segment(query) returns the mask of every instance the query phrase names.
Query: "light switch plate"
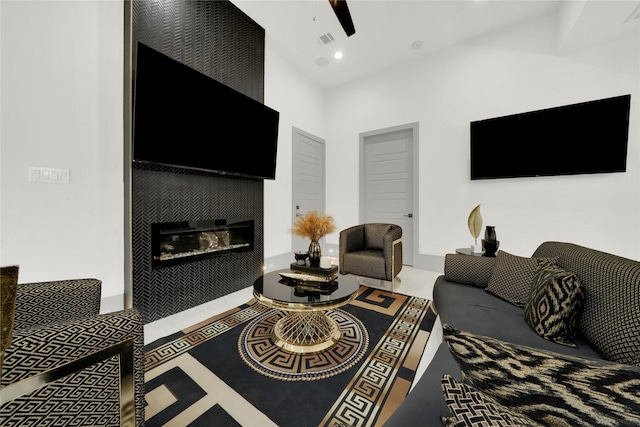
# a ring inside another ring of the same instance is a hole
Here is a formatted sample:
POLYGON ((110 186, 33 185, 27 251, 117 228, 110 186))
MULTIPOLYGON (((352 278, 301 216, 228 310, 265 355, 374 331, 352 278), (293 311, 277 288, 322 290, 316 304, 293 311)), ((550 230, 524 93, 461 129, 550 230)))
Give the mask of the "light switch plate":
POLYGON ((28 182, 44 182, 64 184, 68 184, 70 176, 70 171, 66 169, 59 169, 39 167, 29 167, 28 182))

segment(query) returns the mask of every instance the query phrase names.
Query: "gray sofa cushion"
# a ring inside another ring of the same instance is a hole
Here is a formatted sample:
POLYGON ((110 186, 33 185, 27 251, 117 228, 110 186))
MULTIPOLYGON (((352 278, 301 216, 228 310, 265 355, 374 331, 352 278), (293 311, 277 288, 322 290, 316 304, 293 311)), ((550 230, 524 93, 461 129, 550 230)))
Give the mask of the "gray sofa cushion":
POLYGON ((488 284, 496 259, 495 257, 473 256, 458 254, 445 254, 444 275, 446 280, 475 286, 485 288, 488 284))
POLYGON ((448 323, 462 330, 477 334, 490 336, 512 343, 530 346, 571 355, 598 358, 602 357, 597 351, 593 349, 581 335, 576 336, 573 341, 577 344, 577 348, 567 347, 544 339, 534 332, 525 322, 523 308, 517 307, 484 291, 483 289, 463 284, 446 281, 443 275, 436 279, 433 292, 434 303, 442 323, 448 323))

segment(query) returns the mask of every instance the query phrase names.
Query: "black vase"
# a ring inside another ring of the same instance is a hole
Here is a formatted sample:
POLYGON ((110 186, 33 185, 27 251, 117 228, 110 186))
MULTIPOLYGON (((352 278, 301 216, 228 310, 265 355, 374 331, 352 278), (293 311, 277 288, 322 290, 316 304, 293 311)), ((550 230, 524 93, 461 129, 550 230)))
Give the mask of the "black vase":
POLYGON ((309 256, 310 266, 313 267, 319 267, 320 263, 321 252, 321 248, 319 242, 316 240, 312 239, 308 250, 309 256))
POLYGON ((481 240, 484 253, 484 256, 494 257, 499 247, 499 242, 496 237, 495 226, 486 226, 485 233, 485 238, 481 240))
POLYGON ((485 229, 485 236, 484 236, 486 240, 493 241, 497 240, 495 228, 495 226, 486 226, 485 229))

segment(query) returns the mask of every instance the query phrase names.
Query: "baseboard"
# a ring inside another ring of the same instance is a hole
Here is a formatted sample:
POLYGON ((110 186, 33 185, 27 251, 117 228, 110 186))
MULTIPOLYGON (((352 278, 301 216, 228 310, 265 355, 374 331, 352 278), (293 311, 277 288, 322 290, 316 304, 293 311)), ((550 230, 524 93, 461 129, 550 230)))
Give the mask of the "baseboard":
POLYGON ((416 255, 418 256, 414 256, 414 264, 412 267, 417 269, 436 272, 444 272, 444 263, 445 257, 443 256, 420 254, 416 255))

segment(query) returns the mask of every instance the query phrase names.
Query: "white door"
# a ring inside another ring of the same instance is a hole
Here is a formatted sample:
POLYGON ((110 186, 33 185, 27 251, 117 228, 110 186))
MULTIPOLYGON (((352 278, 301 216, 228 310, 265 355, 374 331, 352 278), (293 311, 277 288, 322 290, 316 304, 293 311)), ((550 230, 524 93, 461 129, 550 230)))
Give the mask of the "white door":
POLYGON ((362 140, 363 170, 361 174, 362 183, 361 192, 361 199, 364 216, 361 221, 367 223, 373 222, 392 223, 401 226, 403 230, 402 240, 403 244, 403 265, 413 265, 413 241, 414 237, 413 222, 413 160, 414 156, 413 147, 413 128, 376 131, 363 134, 362 140))
MULTIPOLYGON (((316 210, 321 213, 325 213, 325 142, 321 139, 294 127, 293 134, 292 156, 293 160, 292 171, 293 193, 293 220, 309 211, 316 210)), ((292 251, 306 251, 310 243, 309 239, 292 235, 292 251)), ((324 242, 320 242, 322 248, 324 242)))

